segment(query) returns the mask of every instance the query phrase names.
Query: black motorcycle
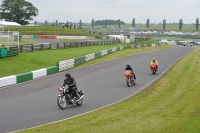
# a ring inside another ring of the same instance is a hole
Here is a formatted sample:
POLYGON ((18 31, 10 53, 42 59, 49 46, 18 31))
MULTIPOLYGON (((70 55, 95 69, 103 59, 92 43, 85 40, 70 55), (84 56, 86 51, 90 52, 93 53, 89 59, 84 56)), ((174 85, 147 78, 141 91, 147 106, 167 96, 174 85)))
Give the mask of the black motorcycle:
POLYGON ((66 109, 67 105, 74 105, 72 104, 79 106, 81 106, 83 102, 84 93, 80 90, 79 92, 76 88, 72 88, 74 89, 78 92, 77 93, 78 98, 76 98, 73 91, 69 91, 71 90, 69 88, 65 89, 66 88, 59 87, 58 92, 60 93, 57 98, 57 103, 59 107, 63 110, 66 109))

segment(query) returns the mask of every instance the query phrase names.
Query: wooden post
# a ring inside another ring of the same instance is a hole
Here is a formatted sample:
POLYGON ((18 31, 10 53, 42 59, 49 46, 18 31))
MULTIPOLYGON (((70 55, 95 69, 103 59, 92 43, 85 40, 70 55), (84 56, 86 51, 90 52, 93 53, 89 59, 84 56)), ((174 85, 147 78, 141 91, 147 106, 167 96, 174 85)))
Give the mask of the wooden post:
POLYGON ((31 44, 31 51, 33 51, 33 44, 31 44))
POLYGON ((49 50, 51 50, 52 46, 51 42, 49 45, 49 50))
POLYGON ((57 49, 59 49, 59 43, 57 43, 57 49))
POLYGON ((20 50, 22 54, 23 51, 23 45, 20 45, 20 50))
POLYGON ((64 50, 66 47, 66 42, 64 42, 64 50))

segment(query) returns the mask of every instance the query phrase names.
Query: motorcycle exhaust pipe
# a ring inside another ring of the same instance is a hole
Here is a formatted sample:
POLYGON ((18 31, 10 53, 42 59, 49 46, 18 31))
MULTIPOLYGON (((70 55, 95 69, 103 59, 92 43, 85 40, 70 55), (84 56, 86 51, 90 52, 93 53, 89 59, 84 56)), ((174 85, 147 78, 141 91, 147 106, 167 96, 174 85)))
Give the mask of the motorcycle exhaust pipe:
POLYGON ((78 102, 85 96, 83 95, 76 101, 78 102))

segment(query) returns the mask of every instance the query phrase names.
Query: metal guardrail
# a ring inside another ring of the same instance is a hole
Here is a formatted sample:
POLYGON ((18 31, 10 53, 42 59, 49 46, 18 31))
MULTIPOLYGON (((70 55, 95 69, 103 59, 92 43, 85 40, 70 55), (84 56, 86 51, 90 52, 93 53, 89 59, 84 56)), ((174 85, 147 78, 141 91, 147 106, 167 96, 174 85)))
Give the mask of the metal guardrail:
POLYGON ((110 40, 106 41, 92 41, 76 42, 67 42, 51 43, 44 43, 34 44, 20 45, 18 49, 18 51, 19 53, 24 52, 30 52, 40 50, 44 50, 61 49, 71 48, 80 47, 90 46, 101 45, 106 45, 120 43, 120 41, 118 40, 110 40))

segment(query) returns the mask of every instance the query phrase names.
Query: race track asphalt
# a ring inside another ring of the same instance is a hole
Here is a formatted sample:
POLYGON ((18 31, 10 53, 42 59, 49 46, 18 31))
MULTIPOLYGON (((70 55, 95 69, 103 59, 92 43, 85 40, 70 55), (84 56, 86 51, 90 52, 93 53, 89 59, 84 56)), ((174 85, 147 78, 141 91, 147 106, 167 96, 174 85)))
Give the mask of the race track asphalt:
POLYGON ((193 47, 174 46, 173 48, 157 51, 137 54, 104 62, 81 68, 69 71, 72 76, 76 79, 77 83, 79 89, 81 89, 86 93, 84 99, 82 106, 68 106, 66 110, 61 110, 58 106, 56 101, 58 93, 57 90, 59 86, 63 83, 65 73, 61 73, 36 80, 14 86, 9 87, 0 89, 0 133, 8 132, 32 127, 68 118, 88 112, 108 105, 125 98, 137 92, 159 76, 170 66, 178 59, 187 53, 193 50, 193 47), (123 75, 126 64, 130 64, 132 67, 137 77, 136 85, 131 87, 127 87, 124 76, 123 75), (157 59, 159 64, 158 74, 152 76, 149 66, 150 61, 153 57, 157 59))

